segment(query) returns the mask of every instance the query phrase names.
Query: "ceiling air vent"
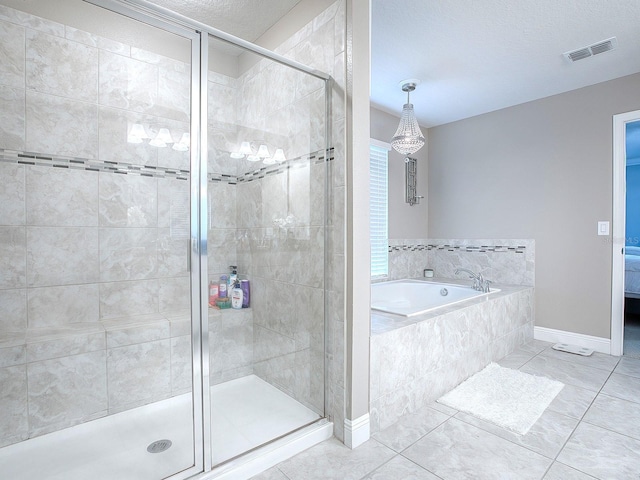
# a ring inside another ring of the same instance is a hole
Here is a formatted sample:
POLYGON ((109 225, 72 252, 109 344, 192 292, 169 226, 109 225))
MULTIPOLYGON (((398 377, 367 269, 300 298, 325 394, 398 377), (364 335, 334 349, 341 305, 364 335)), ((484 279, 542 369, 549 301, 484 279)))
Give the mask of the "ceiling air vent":
POLYGON ((565 53, 566 57, 573 62, 579 60, 592 56, 591 52, 589 48, 584 48, 582 49, 581 49, 565 53))
POLYGON ((567 52, 563 54, 569 61, 573 62, 609 51, 617 47, 617 37, 613 37, 598 42, 591 45, 573 51, 567 52))

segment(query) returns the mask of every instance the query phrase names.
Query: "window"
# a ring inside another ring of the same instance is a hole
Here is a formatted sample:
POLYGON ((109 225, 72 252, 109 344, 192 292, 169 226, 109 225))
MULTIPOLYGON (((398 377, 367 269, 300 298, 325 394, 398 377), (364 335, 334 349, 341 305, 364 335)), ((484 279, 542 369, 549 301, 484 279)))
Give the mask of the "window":
POLYGON ((371 277, 388 275, 388 153, 390 145, 372 139, 370 145, 370 231, 371 253, 371 277))

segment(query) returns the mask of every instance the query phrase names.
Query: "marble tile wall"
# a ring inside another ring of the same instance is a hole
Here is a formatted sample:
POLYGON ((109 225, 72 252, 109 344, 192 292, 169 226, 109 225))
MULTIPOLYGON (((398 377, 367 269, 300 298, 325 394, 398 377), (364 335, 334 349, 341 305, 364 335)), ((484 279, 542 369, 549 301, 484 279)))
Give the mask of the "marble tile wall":
MULTIPOLYGON (((16 387, 0 398, 14 422, 0 431, 0 446, 179 393, 190 389, 188 294, 184 216, 188 211, 188 186, 172 177, 128 175, 77 169, 68 159, 63 172, 35 160, 33 166, 0 161, 0 326, 0 375, 16 387), (43 378, 37 373, 55 366, 61 388, 52 390, 50 402, 73 405, 66 411, 53 409, 30 416, 29 401, 36 402, 27 383, 43 378), (84 392, 88 385, 73 375, 75 361, 96 391, 84 392)), ((241 184, 217 182, 209 183, 209 274, 214 280, 233 263, 252 280, 252 310, 237 312, 209 312, 210 329, 223 339, 211 345, 211 382, 216 383, 255 372, 310 407, 324 412, 325 398, 324 364, 329 364, 327 415, 335 421, 337 437, 341 438, 344 413, 344 165, 345 3, 338 1, 279 47, 278 52, 334 75, 331 125, 333 148, 330 160, 302 162, 284 172, 241 184), (329 174, 329 218, 324 222, 324 177, 329 174), (324 339, 324 288, 328 289, 328 339, 324 339), (325 284, 324 263, 328 265, 329 284, 325 284), (324 251, 324 235, 329 237, 328 250, 324 251), (273 256, 265 252, 277 246, 273 256)), ((176 140, 189 126, 189 67, 180 62, 0 6, 0 45, 9 60, 0 67, 0 149, 82 158, 88 169, 103 161, 169 169, 188 170, 188 153, 128 143, 125 138, 132 123, 168 127, 176 140), (82 67, 96 81, 96 88, 83 88, 67 74, 82 67)), ((324 83, 264 60, 237 79, 209 72, 209 109, 209 172, 218 175, 241 175, 255 165, 228 158, 242 138, 263 138, 286 149, 288 159, 324 150, 324 83), (244 104, 252 96, 259 101, 244 104)))
MULTIPOLYGON (((226 99, 224 106, 209 105, 209 171, 217 181, 209 184, 209 276, 214 279, 228 272, 228 265, 238 265, 240 274, 252 281, 252 326, 237 326, 231 335, 239 352, 235 364, 212 366, 212 383, 253 372, 317 412, 324 412, 324 385, 325 345, 324 314, 325 262, 337 271, 329 277, 340 278, 344 269, 343 250, 344 194, 344 151, 339 147, 344 131, 344 113, 339 101, 344 79, 344 2, 337 2, 281 45, 275 51, 319 70, 336 75, 335 109, 332 115, 333 134, 338 140, 330 161, 324 160, 325 101, 324 82, 265 59, 259 61, 235 79, 210 72, 209 94, 226 99), (283 149, 289 161, 277 172, 258 172, 262 165, 229 157, 244 140, 258 140, 283 149), (325 178, 331 183, 329 215, 325 226, 325 178), (325 252, 324 235, 330 236, 329 251, 325 252), (252 340, 252 349, 242 342, 252 340), (255 178, 246 177, 255 170, 255 178)), ((332 384, 329 416, 338 418, 339 430, 342 426, 343 390, 343 310, 342 281, 332 283, 330 298, 332 311, 330 335, 337 354, 329 350, 332 384)))
MULTIPOLYGON (((324 83, 269 60, 262 60, 235 79, 210 71, 209 86, 209 153, 208 170, 217 181, 209 183, 209 277, 214 280, 229 272, 228 265, 238 265, 240 275, 252 281, 252 324, 225 331, 236 339, 233 343, 240 352, 238 361, 212 366, 212 385, 253 372, 317 411, 323 411, 323 336, 310 330, 324 324, 322 310, 324 209, 318 206, 324 203, 324 126, 313 118, 324 118, 324 83), (282 147, 289 161, 277 171, 261 171, 264 165, 230 157, 230 152, 236 151, 242 141, 266 142, 270 148, 282 147), (308 308, 300 305, 294 298, 308 298, 315 302, 308 308), (321 151, 322 162, 318 161, 317 149, 321 151)), ((229 343, 223 334, 222 343, 229 343)))
POLYGON ((481 272, 485 278, 497 284, 535 286, 535 241, 531 239, 390 239, 389 244, 389 279, 413 278, 422 277, 424 268, 432 268, 436 277, 455 278, 455 269, 466 268, 476 272, 481 272))
MULTIPOLYGON (((262 224, 258 218, 258 229, 250 229, 248 247, 263 296, 257 299, 266 309, 254 307, 256 358, 255 372, 316 411, 324 412, 333 420, 336 436, 342 437, 344 398, 343 334, 344 328, 344 257, 344 241, 339 232, 344 232, 344 151, 341 140, 344 135, 344 111, 340 101, 345 82, 344 58, 345 4, 339 0, 277 48, 276 52, 334 76, 335 83, 332 94, 331 141, 333 148, 330 162, 305 165, 262 183, 262 224), (281 255, 268 259, 261 257, 261 247, 269 243, 280 246, 281 255), (326 405, 324 372, 325 354, 328 365, 326 405), (328 308, 326 333, 324 325, 324 305, 328 308), (292 219, 292 223, 273 222, 283 217, 292 219), (325 200, 329 202, 326 223, 324 211, 325 200), (329 197, 325 199, 325 180, 329 186, 329 197), (325 235, 328 239, 325 251, 325 235)), ((325 106, 324 83, 310 77, 273 67, 263 60, 254 66, 255 74, 263 78, 251 88, 266 91, 271 81, 288 82, 293 87, 271 90, 273 104, 285 107, 267 112, 266 124, 270 134, 285 137, 294 156, 307 154, 324 148, 324 112, 325 106)), ((247 116, 239 119, 254 128, 262 128, 251 121, 259 117, 241 109, 247 116)), ((257 192, 256 186, 239 185, 257 192)))
POLYGON ((533 288, 519 286, 508 293, 499 292, 485 302, 463 308, 403 327, 371 335, 371 421, 372 433, 381 430, 397 421, 401 416, 410 414, 436 399, 491 362, 502 358, 533 337, 534 314, 533 297, 533 288))
MULTIPOLYGON (((0 442, 2 446, 175 395, 188 392, 191 388, 190 335, 190 319, 187 313, 171 315, 153 314, 111 319, 100 322, 69 324, 65 327, 56 326, 27 329, 21 333, 3 332, 0 342, 0 376, 7 379, 6 385, 14 385, 15 389, 0 396, 0 400, 5 416, 14 420, 0 423, 0 442)), ((15 300, 12 290, 1 290, 0 295, 1 300, 15 300)))
POLYGON ((0 5, 0 151, 0 376, 12 390, 0 395, 0 408, 4 413, 0 428, 1 446, 191 390, 188 269, 187 262, 189 185, 175 173, 189 168, 189 153, 126 142, 132 123, 144 123, 150 132, 165 125, 177 141, 189 127, 190 65, 5 7, 0 5))

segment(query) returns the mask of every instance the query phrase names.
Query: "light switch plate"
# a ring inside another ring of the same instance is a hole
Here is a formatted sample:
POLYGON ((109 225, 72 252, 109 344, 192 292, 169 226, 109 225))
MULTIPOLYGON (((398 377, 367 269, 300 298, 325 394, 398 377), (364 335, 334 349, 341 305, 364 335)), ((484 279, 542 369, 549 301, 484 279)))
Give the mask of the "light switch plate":
POLYGON ((599 221, 598 224, 598 235, 609 235, 609 222, 607 221, 599 221))

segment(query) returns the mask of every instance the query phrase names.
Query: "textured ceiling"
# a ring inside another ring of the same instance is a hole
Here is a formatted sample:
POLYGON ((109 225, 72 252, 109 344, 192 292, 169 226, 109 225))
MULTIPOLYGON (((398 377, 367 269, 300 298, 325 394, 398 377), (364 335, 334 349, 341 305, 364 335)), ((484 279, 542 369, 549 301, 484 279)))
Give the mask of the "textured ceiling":
POLYGON ((640 72, 640 0, 372 0, 372 71, 371 100, 373 105, 398 116, 406 97, 398 85, 405 78, 419 78, 422 82, 411 96, 420 123, 427 127, 442 124, 640 72), (614 36, 618 38, 619 46, 615 50, 570 64, 561 54, 614 36))
POLYGON ((295 6, 301 0, 201 0, 197 1, 191 0, 150 0, 155 4, 161 6, 248 41, 254 42, 258 38, 295 6))
MULTIPOLYGON (((416 77, 422 82, 410 96, 420 123, 427 127, 442 124, 640 72, 640 0, 372 0, 371 103, 381 109, 398 116, 406 97, 398 84, 403 80, 416 77), (615 50, 573 63, 568 62, 562 54, 614 36, 618 38, 618 46, 615 50)), ((301 0, 151 0, 155 3, 249 41, 255 41, 301 0)), ((238 55, 242 50, 225 45, 216 47, 230 54, 238 55)))

